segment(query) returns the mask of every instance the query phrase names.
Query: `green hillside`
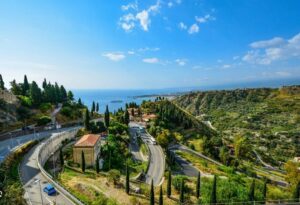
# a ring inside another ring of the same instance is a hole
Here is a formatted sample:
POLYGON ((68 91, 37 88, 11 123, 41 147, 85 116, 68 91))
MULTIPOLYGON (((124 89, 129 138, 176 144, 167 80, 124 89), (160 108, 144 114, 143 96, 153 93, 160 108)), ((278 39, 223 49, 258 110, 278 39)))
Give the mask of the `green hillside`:
POLYGON ((228 145, 232 144, 237 136, 246 137, 255 150, 261 155, 264 160, 272 164, 277 165, 300 154, 299 139, 300 135, 300 86, 289 86, 276 89, 268 88, 247 89, 225 90, 217 91, 195 92, 180 96, 175 99, 174 103, 201 120, 210 122, 215 129, 221 133, 223 139, 228 145))

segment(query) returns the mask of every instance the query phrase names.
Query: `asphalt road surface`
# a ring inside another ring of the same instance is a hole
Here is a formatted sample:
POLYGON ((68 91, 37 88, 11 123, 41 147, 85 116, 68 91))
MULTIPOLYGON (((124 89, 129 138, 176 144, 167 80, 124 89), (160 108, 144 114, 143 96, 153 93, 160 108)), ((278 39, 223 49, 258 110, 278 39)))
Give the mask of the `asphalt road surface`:
POLYGON ((32 140, 41 139, 45 137, 47 137, 54 133, 58 133, 69 129, 71 128, 63 128, 61 129, 45 131, 38 133, 31 134, 5 140, 1 141, 0 142, 0 164, 8 154, 15 149, 25 143, 32 140))
MULTIPOLYGON (((151 154, 149 168, 147 173, 146 174, 146 180, 145 178, 146 183, 150 184, 153 179, 153 183, 155 186, 160 184, 163 176, 164 175, 165 165, 165 157, 162 148, 158 145, 153 144, 150 140, 151 136, 151 135, 145 132, 140 132, 140 135, 145 144, 147 145, 149 149, 151 154)), ((129 125, 131 129, 133 129, 137 132, 139 128, 138 128, 140 125, 136 123, 131 122, 129 125)))
MULTIPOLYGON (((74 205, 71 201, 62 194, 58 193, 54 196, 49 196, 41 190, 49 183, 46 179, 41 173, 38 167, 37 162, 37 156, 40 148, 43 143, 43 141, 33 148, 25 155, 23 160, 20 166, 20 174, 22 183, 25 190, 25 194, 24 198, 27 200, 29 205, 44 205, 55 204, 56 201, 56 205, 74 205)), ((72 129, 71 127, 67 129, 72 129)))

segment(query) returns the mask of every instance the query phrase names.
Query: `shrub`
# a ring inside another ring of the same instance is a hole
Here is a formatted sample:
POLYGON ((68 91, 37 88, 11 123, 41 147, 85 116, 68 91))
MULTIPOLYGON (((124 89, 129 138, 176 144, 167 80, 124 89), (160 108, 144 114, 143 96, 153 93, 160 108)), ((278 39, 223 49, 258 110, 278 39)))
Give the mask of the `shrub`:
POLYGON ((50 103, 42 103, 39 107, 40 110, 44 113, 51 109, 52 107, 50 103))
POLYGON ((45 125, 51 122, 51 118, 48 116, 44 116, 40 117, 37 121, 37 125, 40 126, 45 125))
MULTIPOLYGON (((184 181, 189 179, 187 178, 189 177, 182 175, 179 175, 175 176, 172 180, 172 184, 177 191, 180 191, 181 187, 181 181, 184 180, 184 181)), ((184 188, 185 190, 185 192, 187 188, 186 184, 184 188)))
POLYGON ((31 107, 32 106, 32 102, 31 98, 30 98, 26 96, 19 96, 19 98, 21 102, 22 105, 27 107, 31 107))
POLYGON ((60 112, 61 114, 67 117, 71 117, 72 115, 72 111, 71 107, 66 106, 62 108, 60 112))

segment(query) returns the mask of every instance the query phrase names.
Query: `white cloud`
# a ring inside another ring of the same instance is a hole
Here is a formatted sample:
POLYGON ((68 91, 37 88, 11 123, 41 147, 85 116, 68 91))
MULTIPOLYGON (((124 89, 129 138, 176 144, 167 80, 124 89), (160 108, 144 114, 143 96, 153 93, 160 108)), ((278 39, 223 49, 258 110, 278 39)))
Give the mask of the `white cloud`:
POLYGON ((125 57, 125 55, 119 52, 113 52, 109 53, 105 53, 101 55, 103 56, 109 59, 109 60, 116 61, 120 61, 124 59, 125 57))
POLYGON ((231 67, 231 65, 227 64, 226 64, 221 67, 224 69, 226 69, 231 67))
POLYGON ((159 63, 159 59, 157 58, 146 58, 142 60, 144 61, 142 62, 153 64, 159 63))
POLYGON ((136 2, 127 4, 128 5, 122 5, 121 8, 123 11, 126 11, 130 9, 137 10, 138 9, 137 0, 136 2))
POLYGON ((168 4, 167 4, 169 8, 173 7, 173 2, 168 2, 168 4))
POLYGON ((269 40, 259 41, 251 43, 250 46, 253 48, 263 48, 277 46, 284 43, 286 41, 282 38, 278 37, 275 37, 269 40))
POLYGON ((193 24, 192 27, 191 25, 188 31, 189 34, 192 34, 200 32, 199 31, 199 26, 197 24, 193 24))
POLYGON ((187 60, 185 59, 176 59, 175 62, 180 66, 185 66, 187 62, 187 60))
POLYGON ((269 40, 253 42, 250 45, 253 49, 249 51, 243 56, 242 60, 246 62, 255 64, 268 65, 275 61, 284 60, 292 58, 300 58, 300 33, 289 39, 285 40, 285 39, 277 37, 269 40))
POLYGON ((136 53, 133 51, 128 51, 127 53, 130 55, 134 55, 136 53))
POLYGON ((186 25, 182 22, 179 23, 179 28, 183 30, 186 30, 187 29, 187 25, 186 25))
POLYGON ((133 14, 131 13, 124 15, 120 18, 119 24, 120 24, 122 29, 123 29, 127 32, 131 31, 135 26, 135 25, 134 21, 136 20, 133 14))
POLYGON ((161 49, 157 47, 149 48, 151 47, 145 47, 143 48, 139 48, 138 50, 139 52, 152 51, 158 51, 161 49))
POLYGON ((196 21, 199 23, 206 23, 208 21, 215 20, 215 17, 214 17, 209 14, 206 15, 202 17, 195 16, 196 21))
POLYGON ((151 21, 150 22, 148 11, 144 10, 141 12, 137 13, 136 18, 137 19, 140 21, 140 24, 142 28, 144 31, 148 31, 148 27, 151 21))
MULTIPOLYGON (((149 8, 148 9, 144 9, 138 12, 136 12, 136 14, 131 13, 123 15, 120 19, 119 21, 119 25, 127 32, 132 30, 135 26, 136 21, 138 21, 141 27, 144 31, 148 31, 150 23, 151 23, 150 15, 153 15, 158 12, 161 6, 160 5, 160 0, 156 0, 156 4, 149 6, 149 8)), ((124 5, 120 8, 124 11, 126 11, 130 9, 131 8, 137 11, 138 10, 137 3, 138 2, 134 3, 133 5, 133 3, 126 5, 124 5)))

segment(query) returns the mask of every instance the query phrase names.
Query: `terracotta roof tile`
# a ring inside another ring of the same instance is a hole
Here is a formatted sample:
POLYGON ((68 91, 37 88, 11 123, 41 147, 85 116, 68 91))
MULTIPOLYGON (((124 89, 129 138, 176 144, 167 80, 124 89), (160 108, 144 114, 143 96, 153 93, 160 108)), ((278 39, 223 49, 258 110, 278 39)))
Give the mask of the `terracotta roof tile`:
POLYGON ((95 145, 100 138, 100 136, 98 135, 92 134, 88 134, 83 136, 82 136, 80 140, 78 140, 74 146, 77 147, 91 147, 95 146, 95 145))

